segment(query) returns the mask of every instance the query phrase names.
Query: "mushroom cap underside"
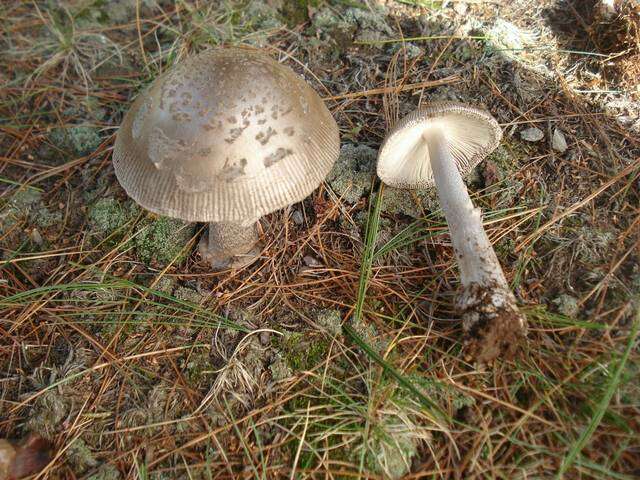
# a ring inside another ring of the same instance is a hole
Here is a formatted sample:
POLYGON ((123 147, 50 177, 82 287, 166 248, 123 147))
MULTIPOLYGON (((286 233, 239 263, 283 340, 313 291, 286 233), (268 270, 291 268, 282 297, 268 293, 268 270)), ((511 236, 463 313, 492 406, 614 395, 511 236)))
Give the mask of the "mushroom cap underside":
POLYGON ((461 174, 465 176, 481 161, 496 148, 502 137, 501 129, 495 119, 487 112, 462 104, 449 102, 427 104, 415 110, 396 123, 386 136, 379 150, 377 165, 377 174, 385 184, 395 187, 417 189, 430 188, 435 184, 431 167, 429 143, 428 139, 434 135, 439 135, 444 139, 461 174))
POLYGON ((305 81, 287 67, 256 51, 237 48, 210 50, 188 59, 157 79, 138 97, 125 117, 117 135, 113 156, 113 163, 117 178, 130 197, 147 209, 157 213, 190 221, 221 222, 253 220, 307 197, 325 178, 339 155, 339 135, 336 123, 320 97, 305 81))

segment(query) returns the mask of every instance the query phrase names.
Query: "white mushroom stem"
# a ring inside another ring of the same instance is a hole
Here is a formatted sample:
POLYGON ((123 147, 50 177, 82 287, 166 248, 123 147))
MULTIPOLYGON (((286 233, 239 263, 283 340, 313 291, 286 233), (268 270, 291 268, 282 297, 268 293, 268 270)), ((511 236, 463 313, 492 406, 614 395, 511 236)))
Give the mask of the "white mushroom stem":
POLYGON ((518 310, 515 298, 510 289, 496 255, 482 224, 482 217, 480 209, 474 207, 445 137, 439 128, 432 128, 422 135, 427 145, 439 200, 448 224, 456 258, 458 262, 463 291, 458 303, 462 312, 463 328, 472 339, 483 337, 484 341, 476 341, 473 356, 479 361, 490 361, 506 349, 503 342, 509 342, 524 335, 526 329, 524 319, 518 310), (494 337, 500 343, 487 341, 487 337, 494 337))
POLYGON ((237 267, 249 263, 255 259, 258 252, 256 246, 259 239, 257 227, 257 220, 246 222, 213 222, 209 223, 208 234, 201 239, 199 248, 202 256, 215 268, 237 267))
POLYGON ((439 200, 448 224, 454 249, 459 266, 462 285, 466 287, 474 283, 481 284, 487 284, 494 282, 508 290, 508 286, 499 262, 482 224, 482 217, 480 209, 474 207, 455 161, 451 154, 446 139, 439 130, 434 128, 424 135, 428 148, 439 200))

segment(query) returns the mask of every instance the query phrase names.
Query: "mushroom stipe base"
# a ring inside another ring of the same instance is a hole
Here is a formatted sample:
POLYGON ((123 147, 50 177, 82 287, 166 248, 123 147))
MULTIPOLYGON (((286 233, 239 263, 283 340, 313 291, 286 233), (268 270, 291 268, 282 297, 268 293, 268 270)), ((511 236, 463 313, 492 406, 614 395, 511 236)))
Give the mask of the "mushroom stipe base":
POLYGON ((199 251, 203 259, 209 263, 216 270, 241 268, 255 261, 258 257, 261 251, 257 226, 257 221, 248 224, 233 222, 210 222, 208 232, 203 235, 199 243, 199 251))
POLYGON ((481 364, 490 363, 497 358, 512 358, 526 340, 526 324, 522 315, 518 309, 515 298, 511 292, 502 288, 497 282, 493 285, 484 285, 472 284, 465 288, 458 301, 458 307, 461 313, 463 328, 466 335, 465 347, 467 357, 481 364))

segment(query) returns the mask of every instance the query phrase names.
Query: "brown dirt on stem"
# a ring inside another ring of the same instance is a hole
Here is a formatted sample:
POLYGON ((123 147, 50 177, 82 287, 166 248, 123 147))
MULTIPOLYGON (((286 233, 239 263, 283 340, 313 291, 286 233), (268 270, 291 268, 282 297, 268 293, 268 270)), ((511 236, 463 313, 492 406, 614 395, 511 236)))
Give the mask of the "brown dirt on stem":
POLYGON ((482 285, 474 284, 464 290, 459 302, 459 306, 466 338, 465 341, 466 357, 475 361, 480 364, 490 363, 499 358, 507 360, 513 358, 526 341, 526 321, 524 317, 519 311, 512 293, 498 285, 482 285))

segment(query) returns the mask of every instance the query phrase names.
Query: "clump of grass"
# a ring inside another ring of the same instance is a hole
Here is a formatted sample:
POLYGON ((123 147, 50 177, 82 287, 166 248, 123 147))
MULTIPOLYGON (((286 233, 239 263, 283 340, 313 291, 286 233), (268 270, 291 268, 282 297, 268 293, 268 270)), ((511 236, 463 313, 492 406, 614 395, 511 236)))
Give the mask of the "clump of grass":
POLYGON ((290 425, 288 429, 295 440, 296 449, 299 453, 299 469, 309 471, 320 466, 331 471, 341 465, 347 465, 349 474, 378 474, 388 478, 400 478, 410 470, 413 458, 424 448, 431 444, 434 431, 440 430, 417 400, 375 368, 371 369, 367 362, 351 354, 346 354, 350 361, 348 369, 327 374, 314 374, 308 388, 296 398, 292 405, 293 409, 282 418, 290 425))
MULTIPOLYGON (((68 78, 72 74, 81 81, 87 94, 92 83, 92 72, 104 62, 114 59, 122 60, 121 48, 106 35, 77 27, 77 20, 73 11, 63 5, 57 8, 42 9, 36 4, 35 9, 35 17, 40 20, 45 29, 38 42, 34 43, 28 54, 40 56, 46 60, 36 67, 31 76, 31 80, 35 80, 50 71, 56 71, 63 85, 68 78)), ((27 52, 19 50, 10 52, 15 57, 24 56, 27 52)))

